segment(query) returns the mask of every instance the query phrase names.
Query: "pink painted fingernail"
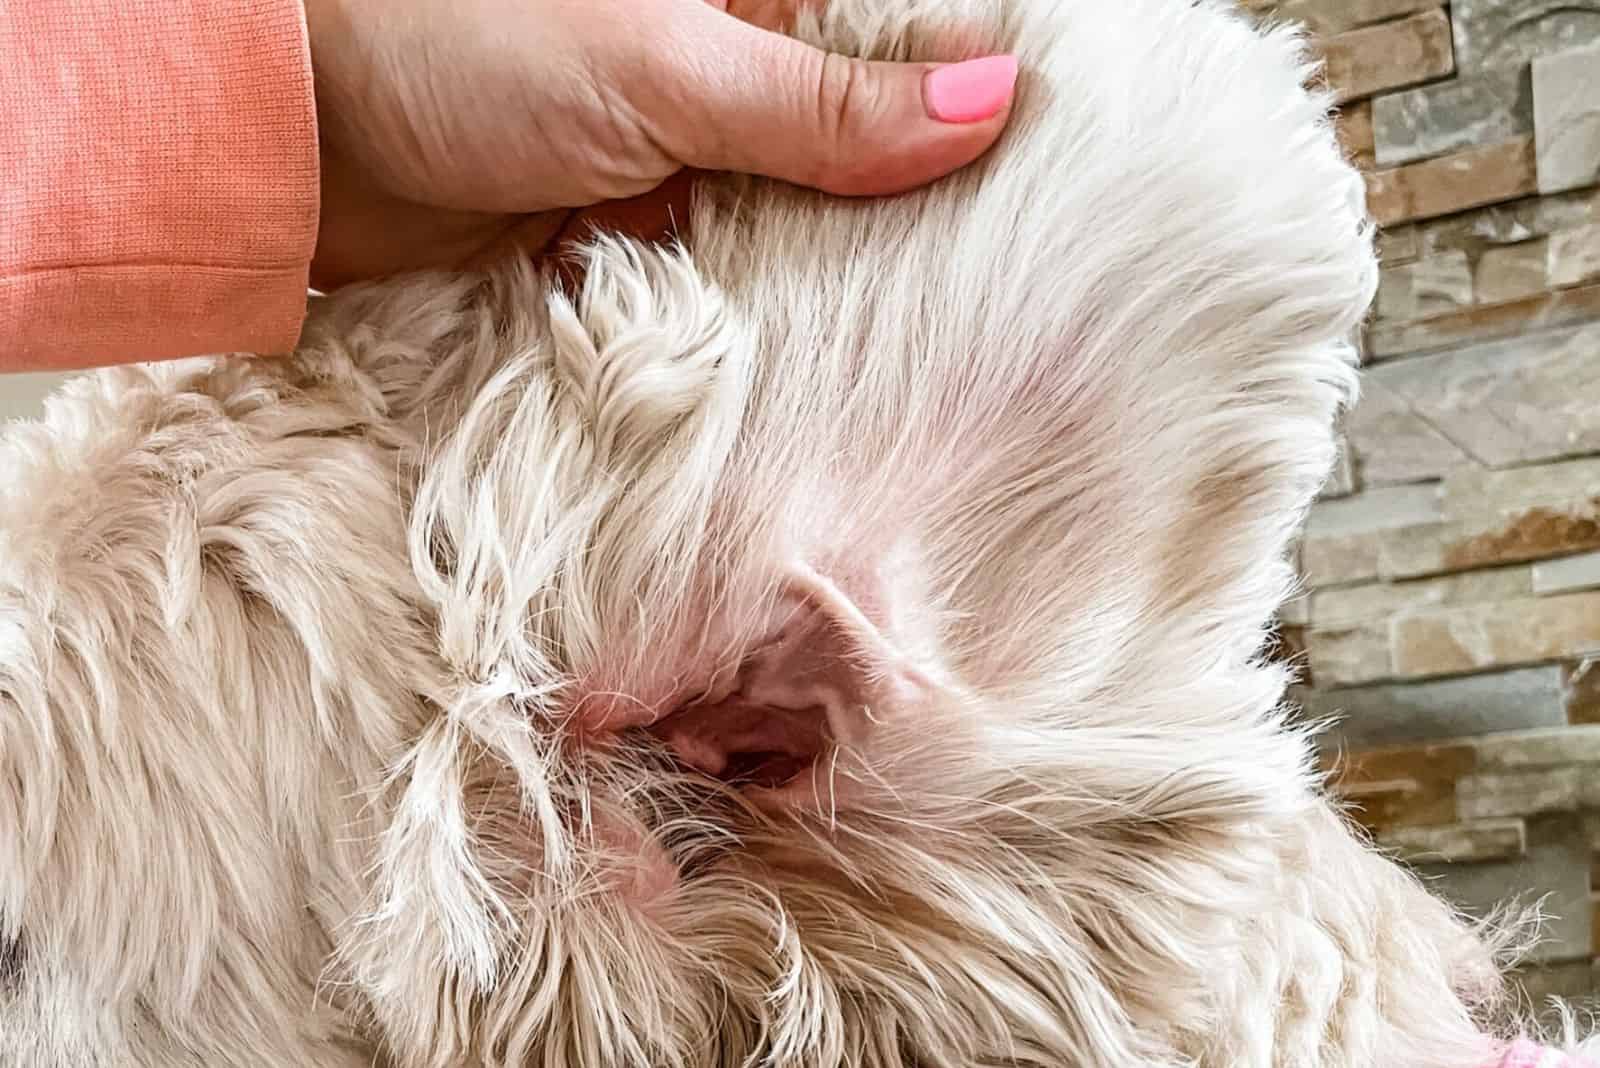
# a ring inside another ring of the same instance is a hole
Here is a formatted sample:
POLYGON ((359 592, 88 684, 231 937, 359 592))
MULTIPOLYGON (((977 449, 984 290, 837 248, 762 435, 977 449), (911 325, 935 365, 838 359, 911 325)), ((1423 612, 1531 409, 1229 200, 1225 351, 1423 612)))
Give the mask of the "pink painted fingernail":
POLYGON ((1002 54, 944 66, 931 70, 924 78, 923 92, 926 111, 935 120, 960 124, 982 121, 999 113, 1011 100, 1018 72, 1018 60, 1013 54, 1002 54))

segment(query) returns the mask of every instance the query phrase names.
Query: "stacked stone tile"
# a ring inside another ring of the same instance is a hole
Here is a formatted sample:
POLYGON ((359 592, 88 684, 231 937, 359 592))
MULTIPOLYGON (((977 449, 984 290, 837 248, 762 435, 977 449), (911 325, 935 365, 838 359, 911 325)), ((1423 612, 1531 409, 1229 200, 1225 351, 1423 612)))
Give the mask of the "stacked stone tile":
POLYGON ((1298 552, 1306 593, 1283 613, 1281 646, 1301 667, 1300 702, 1312 718, 1340 717, 1325 753, 1353 815, 1467 909, 1482 912, 1511 895, 1543 899, 1550 927, 1524 978, 1530 993, 1588 994, 1600 981, 1600 564, 1600 0, 1242 0, 1265 18, 1303 21, 1313 35, 1340 106, 1340 140, 1367 176, 1370 210, 1381 226, 1382 282, 1364 338, 1365 396, 1345 421, 1343 463, 1310 517, 1298 552))

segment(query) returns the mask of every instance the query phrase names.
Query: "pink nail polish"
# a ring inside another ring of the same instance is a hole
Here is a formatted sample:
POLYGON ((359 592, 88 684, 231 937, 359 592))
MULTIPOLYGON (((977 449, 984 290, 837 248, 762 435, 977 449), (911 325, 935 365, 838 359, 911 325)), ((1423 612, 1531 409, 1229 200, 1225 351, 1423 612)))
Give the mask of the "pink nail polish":
POLYGON ((970 123, 982 121, 999 113, 1011 100, 1018 71, 1018 63, 1015 55, 1003 54, 942 66, 931 71, 924 77, 923 92, 926 111, 934 119, 949 123, 970 123))

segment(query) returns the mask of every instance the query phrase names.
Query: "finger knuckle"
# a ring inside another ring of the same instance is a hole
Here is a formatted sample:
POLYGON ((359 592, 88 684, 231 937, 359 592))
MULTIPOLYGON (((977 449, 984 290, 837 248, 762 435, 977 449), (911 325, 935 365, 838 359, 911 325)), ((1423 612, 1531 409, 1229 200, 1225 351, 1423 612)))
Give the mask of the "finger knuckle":
POLYGON ((823 55, 820 68, 816 103, 818 128, 826 148, 836 151, 846 144, 856 115, 870 105, 871 85, 864 62, 850 57, 829 53, 823 55))

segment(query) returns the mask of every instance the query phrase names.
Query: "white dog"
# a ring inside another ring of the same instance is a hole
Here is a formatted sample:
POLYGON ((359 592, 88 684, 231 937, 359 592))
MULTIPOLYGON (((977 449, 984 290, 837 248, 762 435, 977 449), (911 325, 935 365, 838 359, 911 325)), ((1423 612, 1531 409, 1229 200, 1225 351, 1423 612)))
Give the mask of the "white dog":
POLYGON ((1473 1068, 1497 1063, 1512 1032, 1501 1008, 1502 938, 1471 927, 1353 835, 1321 792, 1307 737, 1284 723, 1284 670, 1261 655, 1267 623, 1291 582, 1284 549, 1335 455, 1329 423, 1354 390, 1350 339, 1376 284, 1360 179, 1340 158, 1298 39, 1253 28, 1215 0, 836 0, 801 32, 835 49, 899 60, 1018 50, 1025 70, 1010 131, 991 157, 931 190, 886 202, 838 202, 756 180, 718 179, 701 187, 687 252, 599 241, 573 299, 531 272, 401 281, 321 301, 298 354, 107 371, 78 380, 0 455, 0 1064, 44 1068, 444 1068, 488 1066, 1403 1066, 1473 1068))

